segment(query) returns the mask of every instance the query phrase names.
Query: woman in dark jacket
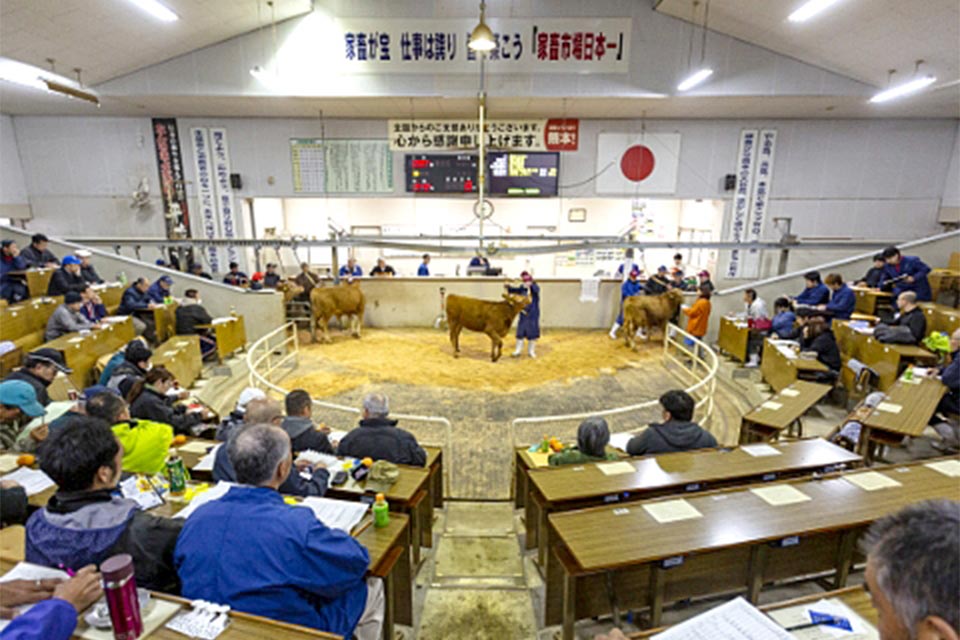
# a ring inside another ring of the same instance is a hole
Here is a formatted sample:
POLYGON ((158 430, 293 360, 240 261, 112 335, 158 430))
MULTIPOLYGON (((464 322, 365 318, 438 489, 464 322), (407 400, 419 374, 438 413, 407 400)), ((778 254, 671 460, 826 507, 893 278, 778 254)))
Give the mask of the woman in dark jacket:
POLYGON ((841 366, 841 359, 839 349, 834 336, 823 317, 816 316, 809 319, 803 330, 802 351, 815 354, 818 361, 828 367, 829 372, 820 372, 816 374, 816 380, 821 381, 833 381, 839 373, 841 366))
POLYGON ((200 413, 186 412, 184 405, 174 405, 172 397, 168 396, 167 392, 175 387, 176 381, 172 373, 162 366, 157 366, 150 370, 142 380, 136 382, 131 389, 127 399, 130 405, 131 417, 163 423, 172 426, 176 434, 194 435, 192 428, 204 421, 200 413))

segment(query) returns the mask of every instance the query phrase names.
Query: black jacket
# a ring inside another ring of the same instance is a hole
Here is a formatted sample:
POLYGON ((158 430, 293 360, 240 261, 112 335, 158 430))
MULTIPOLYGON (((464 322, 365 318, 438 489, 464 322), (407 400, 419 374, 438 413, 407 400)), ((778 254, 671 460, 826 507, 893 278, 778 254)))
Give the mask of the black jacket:
POLYGON ((191 428, 202 422, 202 417, 196 413, 188 413, 183 405, 173 406, 171 400, 152 389, 145 386, 142 392, 132 403, 130 407, 130 417, 155 421, 172 426, 176 434, 194 435, 191 428))
POLYGON ((914 338, 915 343, 919 343, 926 337, 926 320, 922 309, 918 307, 906 313, 902 313, 897 316, 893 324, 897 326, 905 326, 909 328, 914 338))
POLYGON ((669 282, 665 279, 661 278, 658 274, 649 277, 643 286, 643 290, 650 295, 658 295, 666 292, 669 288, 669 282))
POLYGON ((108 381, 106 386, 113 390, 117 391, 124 396, 129 392, 134 382, 144 377, 146 372, 134 363, 124 360, 114 368, 108 381))
POLYGON ((833 372, 839 372, 842 363, 838 346, 836 340, 832 331, 827 330, 822 333, 812 340, 803 339, 802 350, 814 352, 817 354, 817 360, 828 367, 833 372))
POLYGON ((28 514, 28 501, 25 489, 20 486, 9 488, 0 488, 0 525, 5 526, 22 524, 26 522, 28 514))
POLYGON ((326 434, 317 430, 310 418, 295 416, 286 416, 280 425, 287 433, 291 440, 292 451, 296 453, 310 449, 321 453, 334 454, 333 448, 326 434))
POLYGON ((865 282, 868 287, 885 290, 889 290, 890 286, 884 286, 885 281, 884 274, 885 269, 881 268, 871 267, 866 273, 863 278, 863 282, 865 282))
POLYGON ((105 282, 96 271, 93 265, 81 266, 81 277, 87 282, 91 284, 101 284, 105 282))
POLYGON ((196 329, 197 325, 209 324, 212 322, 212 318, 202 305, 196 304, 189 304, 191 305, 179 306, 176 311, 176 333, 179 335, 207 334, 208 329, 196 329))
POLYGON ((717 441, 713 435, 695 423, 671 420, 662 424, 652 424, 641 434, 632 438, 627 444, 627 453, 632 456, 676 452, 717 447, 717 441))
POLYGON ((34 267, 39 268, 44 267, 49 263, 60 264, 60 261, 48 248, 41 252, 36 249, 32 244, 21 250, 20 255, 27 263, 29 267, 34 267))
POLYGON ((36 376, 32 373, 23 369, 19 369, 9 374, 3 381, 18 380, 26 382, 34 388, 36 394, 37 400, 41 405, 46 406, 50 404, 51 400, 48 394, 47 389, 50 383, 36 376))
POLYGON ((54 296, 58 296, 63 295, 70 291, 81 293, 87 288, 88 284, 81 275, 76 275, 68 272, 62 267, 53 273, 50 281, 48 287, 47 295, 54 296))
POLYGON ((396 427, 397 421, 387 418, 372 418, 361 420, 358 428, 351 431, 342 439, 338 447, 338 455, 360 458, 369 457, 375 460, 385 460, 393 463, 423 467, 426 463, 426 453, 411 433, 396 427))

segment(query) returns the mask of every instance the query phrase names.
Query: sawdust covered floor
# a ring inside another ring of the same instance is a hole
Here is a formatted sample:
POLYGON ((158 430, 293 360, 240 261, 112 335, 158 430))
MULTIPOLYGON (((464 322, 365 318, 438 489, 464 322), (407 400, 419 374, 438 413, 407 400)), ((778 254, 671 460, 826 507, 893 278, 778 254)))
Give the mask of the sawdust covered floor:
MULTIPOLYGON (((430 329, 366 329, 361 340, 333 330, 333 344, 302 345, 299 368, 279 382, 285 389, 304 388, 314 397, 354 407, 361 406, 363 395, 376 389, 389 395, 392 412, 447 417, 452 423, 452 443, 444 464, 450 465, 451 488, 449 497, 473 499, 508 499, 513 465, 511 421, 517 417, 594 411, 654 399, 668 389, 686 386, 662 365, 660 341, 642 344, 638 353, 628 350, 621 340, 611 341, 603 331, 547 331, 537 345, 537 359, 509 357, 515 343, 511 335, 504 345, 504 356, 496 364, 489 361, 489 339, 483 335, 464 332, 461 337, 461 358, 454 359, 447 333, 430 329)), ((611 431, 637 430, 660 416, 658 410, 610 419, 611 431)), ((402 423, 423 441, 441 443, 442 430, 434 425, 402 423)), ((341 412, 319 411, 314 416, 334 428, 348 428, 353 418, 341 412)), ((575 432, 576 422, 533 428, 533 437, 539 437, 543 431, 567 437, 575 432)))

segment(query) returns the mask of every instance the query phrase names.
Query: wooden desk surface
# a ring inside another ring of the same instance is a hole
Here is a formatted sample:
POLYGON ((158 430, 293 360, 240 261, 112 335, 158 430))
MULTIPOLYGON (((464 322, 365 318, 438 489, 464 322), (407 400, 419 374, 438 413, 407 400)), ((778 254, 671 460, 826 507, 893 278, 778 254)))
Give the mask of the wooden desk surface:
POLYGON ((760 405, 744 416, 745 420, 774 429, 783 430, 805 413, 832 389, 829 385, 799 380, 781 390, 767 401, 783 405, 778 409, 771 409, 760 405), (795 391, 798 395, 790 395, 795 391))
POLYGON ((730 450, 708 449, 624 460, 635 468, 636 472, 611 475, 604 474, 596 463, 581 465, 567 465, 555 469, 530 471, 530 480, 547 502, 556 503, 636 490, 652 491, 739 478, 838 465, 855 465, 861 462, 860 457, 843 448, 820 439, 811 439, 771 445, 782 455, 752 456, 740 447, 730 450))
MULTIPOLYGON (((744 488, 688 496, 685 501, 702 513, 702 517, 660 524, 642 508, 658 500, 551 514, 548 519, 584 573, 646 563, 670 558, 826 531, 848 529, 866 525, 909 504, 924 500, 941 498, 958 499, 958 480, 917 463, 877 469, 903 486, 868 492, 844 480, 843 476, 789 483, 795 488, 810 497, 809 501, 774 507, 744 488)), ((844 476, 871 472, 855 471, 844 476)))
POLYGON ((901 406, 901 410, 897 413, 874 409, 862 423, 871 428, 913 437, 919 436, 925 429, 939 402, 946 391, 946 387, 938 379, 924 378, 917 383, 898 381, 888 391, 884 403, 901 406))
POLYGON ((797 381, 798 372, 828 372, 828 368, 816 359, 806 359, 798 357, 791 359, 782 354, 773 342, 768 337, 764 342, 761 363, 761 372, 765 381, 776 391, 780 391, 797 381))
POLYGON ((745 322, 735 318, 721 317, 718 338, 718 347, 729 354, 742 362, 746 360, 746 357, 750 331, 745 322))

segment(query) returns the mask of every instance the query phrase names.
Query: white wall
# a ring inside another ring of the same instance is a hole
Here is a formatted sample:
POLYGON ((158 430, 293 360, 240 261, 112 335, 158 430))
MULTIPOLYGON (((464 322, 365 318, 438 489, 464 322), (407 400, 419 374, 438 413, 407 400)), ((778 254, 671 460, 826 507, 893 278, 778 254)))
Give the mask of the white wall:
POLYGON ((941 206, 946 207, 955 208, 960 207, 960 123, 958 123, 956 129, 956 133, 954 137, 954 142, 953 153, 947 171, 941 206))
POLYGON ((24 208, 28 203, 27 191, 21 166, 20 156, 14 127, 10 116, 0 114, 0 217, 16 217, 12 213, 28 213, 24 208))

